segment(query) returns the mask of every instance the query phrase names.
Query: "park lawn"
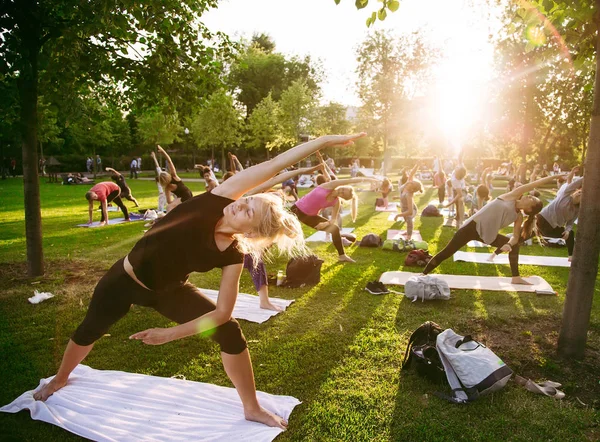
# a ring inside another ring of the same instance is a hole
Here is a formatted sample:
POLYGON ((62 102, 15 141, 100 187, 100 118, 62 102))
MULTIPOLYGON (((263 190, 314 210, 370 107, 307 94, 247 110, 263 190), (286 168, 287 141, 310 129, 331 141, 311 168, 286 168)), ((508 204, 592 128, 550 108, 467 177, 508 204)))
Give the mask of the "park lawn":
MULTIPOLYGON (((375 296, 363 291, 367 282, 377 279, 383 271, 402 269, 405 255, 353 246, 347 251, 358 263, 338 265, 334 246, 313 243, 314 252, 325 260, 319 286, 295 289, 271 287, 271 296, 297 300, 287 311, 260 325, 241 321, 254 363, 257 388, 270 393, 295 396, 303 402, 292 412, 288 431, 277 440, 573 440, 600 439, 600 305, 597 295, 593 306, 586 359, 580 362, 559 360, 555 351, 569 269, 522 266, 522 275, 541 275, 560 293, 558 297, 543 297, 528 293, 489 292, 474 290, 453 291, 452 299, 445 302, 412 303, 398 294, 375 296), (536 380, 551 379, 563 383, 567 398, 561 402, 528 393, 511 382, 505 390, 466 406, 449 405, 432 395, 441 389, 410 372, 399 371, 410 332, 428 319, 463 334, 472 334, 486 343, 518 373, 536 380)), ((26 277, 22 179, 0 180, 0 348, 2 373, 1 406, 38 385, 39 379, 55 374, 69 336, 84 316, 95 283, 112 264, 127 253, 144 232, 143 222, 93 229, 74 227, 87 220, 86 187, 41 183, 41 192, 46 276, 32 280, 26 277), (36 306, 27 302, 34 289, 53 292, 56 297, 36 306)), ((101 339, 84 363, 97 369, 118 370, 161 376, 182 375, 191 380, 230 386, 220 362, 217 346, 205 338, 193 337, 154 347, 127 340, 132 333, 152 327, 169 326, 169 321, 150 309, 134 306, 129 314, 110 330, 110 335, 101 339)), ((24 411, 16 415, 0 413, 0 439, 60 441, 80 439, 50 424, 32 421, 24 411)), ((360 192, 361 209, 356 224, 345 218, 345 225, 355 227, 358 238, 371 231, 383 235, 393 224, 387 221, 388 213, 373 212, 374 192, 360 192)), ((454 230, 442 227, 442 218, 417 218, 415 225, 434 253, 448 242, 454 230)), ((445 273, 510 276, 509 267, 447 261, 438 270, 445 273)), ((127 180, 142 208, 155 207, 157 192, 153 181, 127 180)), ((193 275, 192 280, 198 287, 218 288, 220 270, 193 275)), ((522 248, 522 253, 566 256, 566 250, 536 246, 522 248)), ((268 267, 270 274, 285 268, 286 259, 277 257, 268 267)), ((250 276, 244 271, 240 291, 253 294, 250 276)), ((433 189, 416 198, 420 208, 435 198, 433 189)), ((204 184, 194 181, 188 184, 195 194, 203 190, 204 184)), ((111 211, 110 218, 121 214, 111 211)))

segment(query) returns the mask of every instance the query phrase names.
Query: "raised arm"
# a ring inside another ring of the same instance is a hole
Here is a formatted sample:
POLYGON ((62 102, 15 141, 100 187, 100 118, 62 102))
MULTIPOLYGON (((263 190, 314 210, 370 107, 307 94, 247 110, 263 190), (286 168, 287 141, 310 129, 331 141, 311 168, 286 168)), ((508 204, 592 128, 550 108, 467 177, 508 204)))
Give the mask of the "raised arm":
POLYGON ((559 174, 557 175, 549 176, 535 181, 530 183, 521 185, 510 192, 504 194, 498 197, 506 201, 515 200, 519 198, 524 194, 538 187, 551 182, 562 176, 566 176, 566 174, 559 174))
POLYGON ((231 157, 233 169, 233 173, 235 173, 243 171, 244 169, 242 165, 238 159, 236 155, 231 154, 231 157))
POLYGON ((329 182, 321 184, 319 187, 330 190, 333 190, 340 186, 353 184, 365 182, 379 182, 380 180, 376 178, 372 177, 363 177, 359 178, 355 178, 343 179, 333 180, 329 182))
POLYGON ((579 170, 580 169, 579 166, 577 166, 572 169, 567 177, 566 182, 568 184, 570 184, 573 180, 574 176, 579 170))
POLYGON ((298 175, 305 174, 310 174, 322 166, 319 164, 309 168, 298 169, 282 173, 272 178, 261 185, 253 189, 247 193, 248 196, 253 195, 264 192, 270 189, 276 185, 288 180, 298 175))
POLYGON ((322 155, 317 150, 316 155, 317 157, 320 162, 321 169, 325 178, 327 182, 331 181, 331 176, 329 173, 329 169, 327 165, 323 159, 322 155))
POLYGON ((541 166, 538 164, 536 164, 533 169, 530 175, 530 182, 531 182, 535 181, 538 175, 540 170, 541 170, 541 166))
POLYGON ((155 154, 153 150, 150 155, 154 162, 155 166, 156 169, 160 169, 160 166, 157 159, 155 154))
POLYGON ((273 177, 282 170, 298 162, 309 155, 321 149, 332 146, 345 145, 352 144, 354 140, 362 137, 366 134, 363 133, 354 135, 337 135, 325 136, 299 145, 287 151, 268 161, 263 162, 237 173, 232 177, 212 192, 215 194, 236 200, 246 193, 273 177))
POLYGON ((487 177, 491 171, 491 169, 490 167, 486 167, 482 172, 480 179, 480 184, 483 185, 487 186, 487 177))
POLYGON ((177 175, 176 169, 170 157, 164 149, 159 145, 157 145, 158 150, 164 155, 169 166, 169 171, 172 177, 174 177, 178 179, 179 180, 180 179, 177 175))
POLYGON ((418 161, 409 172, 408 175, 408 181, 412 181, 416 172, 418 169, 420 165, 420 164, 418 161))
POLYGON ((106 167, 105 170, 109 172, 113 173, 117 175, 120 175, 120 173, 114 169, 109 167, 106 167))

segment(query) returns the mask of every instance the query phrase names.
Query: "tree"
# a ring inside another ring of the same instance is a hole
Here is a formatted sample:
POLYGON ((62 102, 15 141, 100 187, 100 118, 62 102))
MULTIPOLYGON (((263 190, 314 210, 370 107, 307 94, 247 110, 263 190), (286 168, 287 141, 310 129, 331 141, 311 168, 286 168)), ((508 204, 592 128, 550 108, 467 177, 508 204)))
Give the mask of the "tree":
POLYGON ((225 149, 232 148, 240 144, 243 126, 243 119, 239 110, 234 105, 232 97, 223 91, 219 91, 212 94, 207 102, 196 114, 192 119, 192 127, 191 134, 198 146, 212 148, 217 147, 221 147, 221 169, 226 170, 225 153, 225 149))
POLYGON ((267 157, 269 157, 269 151, 278 146, 276 142, 280 131, 278 115, 281 113, 278 103, 272 99, 270 92, 256 107, 248 119, 247 128, 250 136, 248 137, 247 144, 250 148, 259 149, 264 147, 267 151, 267 157))
POLYGON ((137 118, 137 132, 143 143, 154 145, 159 144, 169 145, 178 140, 178 135, 183 131, 183 127, 179 123, 179 117, 177 112, 172 110, 165 106, 153 106, 145 111, 142 115, 137 118))
MULTIPOLYGON (((398 10, 400 3, 398 0, 378 0, 379 3, 381 3, 381 7, 377 11, 373 11, 366 21, 367 26, 369 27, 374 24, 377 19, 383 21, 387 16, 387 11, 394 12, 398 10)), ((355 4, 357 9, 362 9, 367 7, 369 3, 369 0, 355 0, 355 4)), ((333 0, 338 6, 340 4, 341 0, 333 0)))
POLYGON ((277 141, 279 146, 292 145, 297 143, 301 135, 310 133, 310 116, 315 103, 315 98, 310 88, 302 81, 295 81, 282 93, 279 102, 279 107, 280 111, 278 116, 279 124, 281 129, 277 141))
MULTIPOLYGON (((135 94, 149 102, 155 101, 158 91, 173 104, 202 95, 208 84, 214 83, 221 69, 221 62, 215 58, 215 49, 203 43, 214 37, 198 19, 208 8, 216 6, 216 0, 151 0, 141 3, 128 0, 123 2, 82 2, 74 0, 17 1, 0 3, 3 49, 0 53, 0 68, 16 77, 18 86, 24 177, 25 214, 28 272, 31 277, 44 273, 39 184, 37 171, 38 117, 38 86, 50 77, 63 87, 74 85, 118 83, 119 87, 110 88, 133 100, 135 94)), ((228 41, 222 38, 219 47, 221 55, 231 52, 228 41)))

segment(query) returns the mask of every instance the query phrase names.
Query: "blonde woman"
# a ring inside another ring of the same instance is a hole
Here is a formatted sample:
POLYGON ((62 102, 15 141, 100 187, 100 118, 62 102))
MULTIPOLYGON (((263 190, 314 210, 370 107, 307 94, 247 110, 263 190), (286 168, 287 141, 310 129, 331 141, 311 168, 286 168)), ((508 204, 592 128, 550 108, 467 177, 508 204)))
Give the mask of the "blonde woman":
POLYGON ((220 345, 223 366, 241 398, 245 419, 284 429, 287 425, 284 419, 262 408, 257 399, 252 366, 245 339, 239 325, 232 315, 238 292, 239 280, 243 266, 244 254, 259 256, 264 249, 275 243, 281 251, 305 250, 301 226, 296 217, 284 209, 282 198, 273 195, 261 194, 241 198, 244 194, 259 186, 280 171, 320 149, 330 146, 350 144, 362 134, 350 136, 325 136, 298 146, 270 160, 240 172, 209 193, 204 193, 176 207, 152 227, 125 257, 116 262, 96 286, 86 317, 77 329, 68 344, 57 375, 33 395, 36 400, 45 400, 56 391, 66 385, 71 372, 91 351, 95 342, 107 332, 111 326, 126 314, 133 303, 153 308, 179 325, 166 328, 153 328, 133 334, 130 338, 151 345, 159 345, 190 336, 211 331, 211 338, 220 345), (206 272, 217 267, 223 269, 218 298, 216 305, 186 280, 191 272, 206 272), (164 259, 164 250, 182 251, 169 254, 169 259, 164 259))
POLYGON ((290 210, 297 215, 301 222, 317 230, 324 231, 331 234, 333 243, 339 255, 339 262, 355 262, 353 259, 346 255, 342 241, 339 227, 336 223, 341 203, 340 199, 348 200, 352 200, 351 214, 353 221, 357 218, 358 199, 354 190, 350 185, 355 183, 366 182, 380 182, 375 178, 351 178, 347 179, 335 180, 323 183, 301 198, 295 204, 290 210), (317 214, 323 209, 328 207, 333 207, 333 213, 330 221, 317 214))
POLYGON ((167 200, 167 204, 171 204, 174 200, 173 195, 181 199, 181 202, 185 202, 193 197, 191 190, 183 183, 180 177, 178 177, 175 167, 170 157, 164 149, 159 145, 157 145, 158 150, 165 156, 169 168, 169 172, 160 172, 159 177, 159 182, 163 188, 167 200))

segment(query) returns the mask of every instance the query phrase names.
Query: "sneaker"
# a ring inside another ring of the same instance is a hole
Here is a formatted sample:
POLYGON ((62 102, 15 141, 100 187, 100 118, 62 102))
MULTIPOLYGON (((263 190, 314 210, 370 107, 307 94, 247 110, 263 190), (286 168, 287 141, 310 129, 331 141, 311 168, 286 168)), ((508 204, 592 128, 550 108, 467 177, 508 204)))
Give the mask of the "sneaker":
POLYGON ((379 281, 377 281, 375 282, 378 287, 381 291, 379 292, 382 294, 388 294, 390 293, 386 286, 381 282, 379 281))
POLYGON ((367 284, 365 290, 372 294, 378 295, 383 293, 381 289, 378 285, 377 282, 370 282, 368 283, 367 284))
POLYGON ((347 239, 346 238, 342 238, 342 243, 344 247, 348 247, 352 245, 353 243, 347 239))

